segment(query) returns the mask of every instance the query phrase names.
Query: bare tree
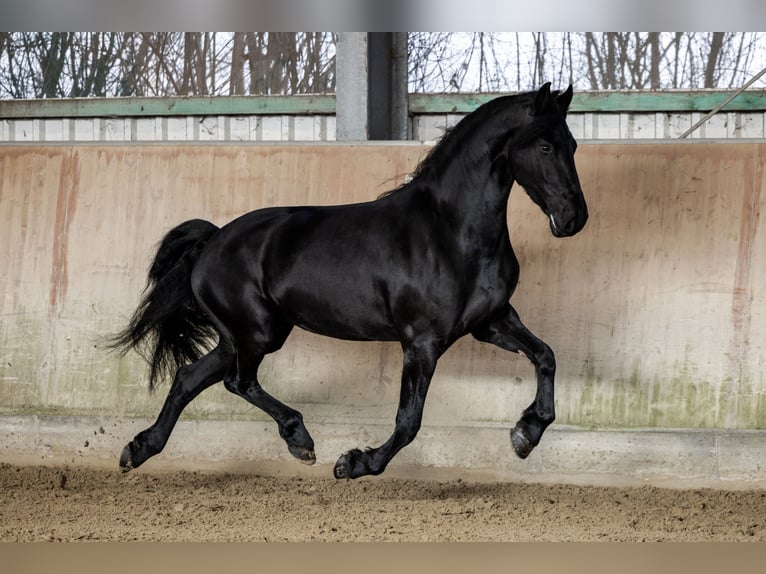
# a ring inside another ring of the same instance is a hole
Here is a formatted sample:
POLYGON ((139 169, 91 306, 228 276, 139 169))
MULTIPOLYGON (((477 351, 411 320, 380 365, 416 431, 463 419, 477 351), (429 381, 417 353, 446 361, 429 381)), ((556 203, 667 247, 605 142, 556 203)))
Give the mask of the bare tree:
MULTIPOLYGON (((181 32, 138 33, 0 32, 0 98, 34 98, 108 96, 216 95, 330 93, 335 90, 335 34, 322 32, 247 32, 243 33, 181 32)), ((726 88, 741 85, 765 65, 762 47, 764 33, 623 32, 549 33, 452 33, 409 33, 409 90, 413 92, 510 91, 533 89, 547 80, 562 86, 571 83, 580 89, 726 88)))
POLYGON ((587 33, 583 35, 583 58, 580 64, 586 75, 591 89, 723 88, 742 84, 764 64, 754 69, 757 45, 761 35, 753 33, 634 33, 627 34, 609 33, 605 34, 587 33))
POLYGON ((183 36, 183 63, 181 85, 181 95, 207 95, 208 91, 206 66, 209 47, 209 37, 207 33, 191 32, 186 32, 183 36))
POLYGON ((244 82, 245 49, 246 47, 245 33, 238 32, 233 34, 233 40, 231 56, 231 64, 229 72, 229 95, 241 95, 245 93, 244 82))
POLYGON ((330 33, 216 33, 206 32, 170 33, 1 33, 0 42, 0 97, 24 98, 128 95, 203 95, 325 93, 333 91, 335 86, 335 36, 330 33))
POLYGON ((719 63, 723 53, 725 32, 713 32, 709 42, 709 49, 705 58, 704 77, 704 88, 713 88, 716 84, 717 74, 719 63))
POLYGON ((651 32, 648 34, 649 54, 649 87, 653 90, 657 90, 661 87, 660 68, 661 51, 660 38, 660 34, 657 32, 651 32))

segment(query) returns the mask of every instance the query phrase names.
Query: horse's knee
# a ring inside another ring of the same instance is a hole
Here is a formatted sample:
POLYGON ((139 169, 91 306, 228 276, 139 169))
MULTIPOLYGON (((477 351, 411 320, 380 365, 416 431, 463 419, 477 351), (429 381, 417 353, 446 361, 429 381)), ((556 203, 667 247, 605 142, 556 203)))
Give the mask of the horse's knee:
POLYGON ((534 353, 530 358, 543 372, 555 372, 556 366, 555 354, 548 344, 542 343, 541 348, 534 353))

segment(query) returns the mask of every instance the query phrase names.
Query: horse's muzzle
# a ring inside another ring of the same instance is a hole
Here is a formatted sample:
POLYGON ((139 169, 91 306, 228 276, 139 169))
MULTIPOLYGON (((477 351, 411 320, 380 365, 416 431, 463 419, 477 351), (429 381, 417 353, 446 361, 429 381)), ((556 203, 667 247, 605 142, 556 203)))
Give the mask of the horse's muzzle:
POLYGON ((588 214, 587 209, 562 221, 563 218, 558 218, 552 214, 549 214, 550 229, 553 235, 560 238, 572 236, 581 231, 587 222, 588 218, 588 214))

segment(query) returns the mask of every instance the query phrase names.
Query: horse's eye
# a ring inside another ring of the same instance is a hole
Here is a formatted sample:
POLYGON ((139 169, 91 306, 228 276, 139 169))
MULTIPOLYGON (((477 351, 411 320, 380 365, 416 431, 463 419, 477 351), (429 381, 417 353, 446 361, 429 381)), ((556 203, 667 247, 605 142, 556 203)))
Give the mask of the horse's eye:
POLYGON ((552 145, 548 144, 549 143, 545 143, 540 145, 540 149, 543 153, 547 154, 552 153, 553 149, 552 145))

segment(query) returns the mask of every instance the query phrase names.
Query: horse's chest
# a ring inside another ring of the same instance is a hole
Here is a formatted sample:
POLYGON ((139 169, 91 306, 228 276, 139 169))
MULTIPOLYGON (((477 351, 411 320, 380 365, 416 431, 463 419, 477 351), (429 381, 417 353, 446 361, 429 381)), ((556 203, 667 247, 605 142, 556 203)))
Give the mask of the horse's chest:
POLYGON ((505 277, 497 277, 491 281, 481 281, 476 284, 471 297, 479 305, 490 310, 503 306, 509 299, 513 289, 505 277))
POLYGON ((509 265, 495 265, 483 270, 477 274, 465 299, 465 304, 461 317, 461 322, 466 330, 470 330, 476 325, 482 323, 490 316, 507 304, 518 279, 518 266, 509 265))
POLYGON ((496 252, 488 256, 480 256, 475 259, 478 263, 473 275, 475 279, 473 288, 477 296, 484 294, 490 299, 499 298, 507 302, 519 279, 519 263, 509 243, 496 252))

